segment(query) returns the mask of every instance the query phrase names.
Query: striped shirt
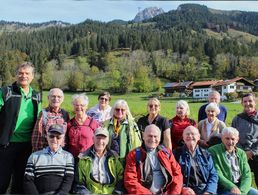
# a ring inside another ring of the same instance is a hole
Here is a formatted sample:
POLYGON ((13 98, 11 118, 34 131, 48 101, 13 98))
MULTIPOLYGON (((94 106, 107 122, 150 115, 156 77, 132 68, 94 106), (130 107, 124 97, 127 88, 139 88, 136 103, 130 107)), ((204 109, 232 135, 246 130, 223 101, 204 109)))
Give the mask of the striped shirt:
POLYGON ((69 152, 65 151, 60 147, 57 152, 52 152, 49 147, 45 148, 45 149, 32 153, 28 160, 26 167, 25 173, 24 184, 24 192, 27 194, 34 194, 51 192, 68 193, 71 188, 74 176, 74 161, 73 156, 69 152))

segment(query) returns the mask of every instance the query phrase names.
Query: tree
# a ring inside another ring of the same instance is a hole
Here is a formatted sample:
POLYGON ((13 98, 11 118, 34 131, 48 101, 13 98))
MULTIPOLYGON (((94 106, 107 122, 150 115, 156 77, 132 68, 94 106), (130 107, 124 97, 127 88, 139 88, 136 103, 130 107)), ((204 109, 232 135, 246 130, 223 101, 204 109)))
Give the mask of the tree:
POLYGON ((83 77, 84 77, 82 72, 78 71, 73 71, 75 72, 71 72, 70 75, 68 85, 69 89, 73 91, 77 91, 79 88, 79 90, 83 89, 84 85, 83 87, 84 80, 83 77))
POLYGON ((139 92, 147 92, 152 91, 152 87, 151 82, 149 78, 149 76, 148 69, 146 67, 142 66, 140 66, 135 76, 135 80, 134 85, 136 91, 139 92))

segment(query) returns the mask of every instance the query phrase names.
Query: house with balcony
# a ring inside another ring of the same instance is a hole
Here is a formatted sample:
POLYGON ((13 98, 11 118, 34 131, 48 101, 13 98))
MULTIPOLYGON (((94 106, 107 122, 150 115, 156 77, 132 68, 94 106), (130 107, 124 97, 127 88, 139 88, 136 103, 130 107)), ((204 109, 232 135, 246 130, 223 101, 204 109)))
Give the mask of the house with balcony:
POLYGON ((245 93, 252 92, 255 87, 255 84, 242 77, 237 77, 235 78, 226 80, 218 82, 217 83, 213 85, 213 88, 218 91, 221 95, 222 100, 223 99, 226 99, 226 95, 224 94, 229 93, 235 92, 238 93, 240 92, 245 93))

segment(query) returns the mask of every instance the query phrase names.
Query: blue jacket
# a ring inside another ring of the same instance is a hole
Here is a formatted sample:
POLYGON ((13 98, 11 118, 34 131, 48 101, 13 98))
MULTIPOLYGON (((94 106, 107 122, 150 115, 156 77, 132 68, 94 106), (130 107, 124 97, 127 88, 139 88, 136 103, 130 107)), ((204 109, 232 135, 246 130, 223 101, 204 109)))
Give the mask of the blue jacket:
MULTIPOLYGON (((213 194, 217 194, 218 176, 214 166, 212 158, 209 152, 205 149, 198 147, 196 149, 196 156, 198 165, 200 168, 203 177, 205 181, 204 185, 203 192, 209 192, 213 194)), ((189 179, 191 167, 190 158, 191 155, 187 147, 185 145, 173 151, 175 157, 179 164, 180 164, 182 173, 184 178, 184 186, 188 187, 189 183, 189 179)))

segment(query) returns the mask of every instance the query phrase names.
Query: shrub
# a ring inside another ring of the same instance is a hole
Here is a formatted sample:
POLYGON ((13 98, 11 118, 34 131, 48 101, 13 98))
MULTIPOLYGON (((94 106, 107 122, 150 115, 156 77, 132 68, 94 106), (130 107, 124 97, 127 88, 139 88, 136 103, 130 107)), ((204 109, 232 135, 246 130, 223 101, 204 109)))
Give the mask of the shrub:
POLYGON ((238 93, 234 92, 229 92, 231 93, 225 93, 225 97, 226 96, 228 101, 234 101, 238 99, 238 93))

